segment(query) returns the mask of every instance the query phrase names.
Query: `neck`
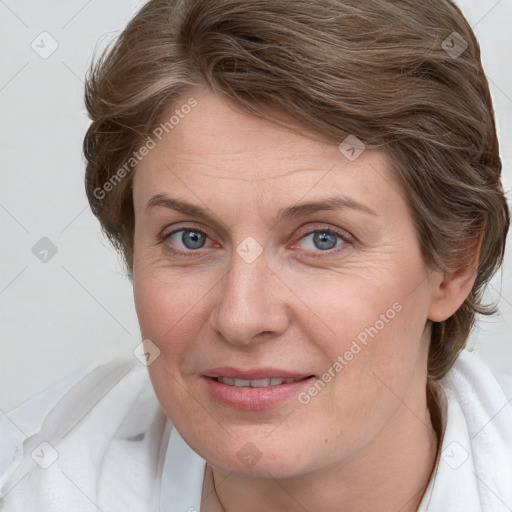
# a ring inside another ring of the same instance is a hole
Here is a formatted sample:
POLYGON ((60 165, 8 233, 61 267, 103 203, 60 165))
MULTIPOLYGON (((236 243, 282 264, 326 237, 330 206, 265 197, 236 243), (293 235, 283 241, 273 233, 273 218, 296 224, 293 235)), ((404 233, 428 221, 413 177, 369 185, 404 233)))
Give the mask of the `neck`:
MULTIPOLYGON (((413 512, 417 510, 428 484, 435 464, 438 447, 438 435, 433 426, 430 412, 427 406, 427 395, 422 393, 423 399, 416 403, 405 397, 396 413, 386 426, 357 456, 338 465, 326 467, 318 471, 278 480, 273 478, 255 479, 233 474, 227 474, 214 470, 213 475, 216 491, 224 512, 254 512, 258 511, 276 512, 284 510, 291 512, 302 512, 306 510, 321 510, 325 512, 376 510, 383 512, 413 512)), ((432 410, 434 418, 438 412, 432 410)), ((429 399, 429 406, 434 407, 429 399)))

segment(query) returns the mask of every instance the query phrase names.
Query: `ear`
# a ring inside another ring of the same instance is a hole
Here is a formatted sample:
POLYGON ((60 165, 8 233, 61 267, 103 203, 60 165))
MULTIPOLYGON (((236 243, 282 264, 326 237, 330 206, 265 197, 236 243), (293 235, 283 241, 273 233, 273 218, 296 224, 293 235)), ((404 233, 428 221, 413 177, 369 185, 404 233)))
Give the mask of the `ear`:
POLYGON ((476 241, 468 243, 469 259, 469 263, 453 271, 443 273, 438 271, 432 275, 431 284, 431 300, 428 313, 428 319, 434 322, 440 322, 444 321, 453 315, 462 305, 472 290, 478 271, 479 255, 483 236, 481 233, 476 241))

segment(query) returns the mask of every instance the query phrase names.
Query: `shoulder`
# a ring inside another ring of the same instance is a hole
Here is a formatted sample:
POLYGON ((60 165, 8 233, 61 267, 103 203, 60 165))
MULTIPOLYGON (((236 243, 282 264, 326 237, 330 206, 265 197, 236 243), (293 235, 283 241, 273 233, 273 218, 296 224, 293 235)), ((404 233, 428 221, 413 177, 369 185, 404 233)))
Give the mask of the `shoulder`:
POLYGON ((495 377, 507 397, 509 397, 511 401, 510 404, 512 408, 512 372, 499 371, 495 373, 495 377))
POLYGON ((58 475, 54 467, 66 468, 68 474, 75 472, 77 481, 95 482, 114 439, 137 439, 151 428, 156 419, 162 423, 163 415, 155 396, 145 367, 135 359, 131 360, 115 360, 105 364, 90 367, 38 394, 16 409, 0 416, 0 498, 16 492, 24 486, 16 486, 23 479, 28 482, 46 469, 44 478, 48 480, 50 475, 58 475))
POLYGON ((477 489, 482 510, 497 511, 501 503, 512 503, 512 488, 510 484, 512 473, 512 375, 508 373, 496 373, 475 353, 463 350, 452 368, 440 383, 447 397, 447 429, 445 433, 441 458, 448 457, 445 461, 451 469, 456 467, 458 471, 451 471, 451 488, 455 488, 454 479, 459 479, 461 495, 469 496, 470 489, 477 489), (458 451, 460 458, 459 465, 453 466, 453 454, 458 451), (465 460, 470 460, 466 465, 465 460))
POLYGON ((489 367, 475 352, 464 349, 459 355, 453 367, 442 382, 446 387, 451 388, 459 394, 463 394, 472 393, 474 400, 479 398, 483 401, 494 402, 496 398, 501 399, 506 398, 506 402, 512 407, 510 400, 512 397, 512 372, 508 371, 497 371, 489 367))
MULTIPOLYGON (((448 397, 461 406, 467 419, 469 428, 478 429, 478 425, 483 422, 492 422, 494 427, 512 431, 512 372, 497 372, 489 367, 475 352, 464 349, 459 355, 454 365, 440 383, 448 397)), ((510 447, 512 450, 512 438, 510 447)))

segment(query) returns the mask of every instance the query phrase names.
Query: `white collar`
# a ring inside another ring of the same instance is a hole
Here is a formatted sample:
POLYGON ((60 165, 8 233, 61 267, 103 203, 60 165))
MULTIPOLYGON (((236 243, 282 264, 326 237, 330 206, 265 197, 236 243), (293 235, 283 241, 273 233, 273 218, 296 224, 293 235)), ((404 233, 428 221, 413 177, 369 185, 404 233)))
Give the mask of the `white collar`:
POLYGON ((176 429, 172 428, 167 449, 164 466, 162 473, 162 480, 160 496, 160 512, 199 512, 200 508, 206 461, 202 458, 187 445, 176 429))
POLYGON ((452 400, 447 396, 448 407, 446 413, 447 417, 443 418, 445 423, 441 445, 436 463, 431 479, 419 508, 417 512, 436 512, 441 510, 448 511, 481 512, 480 499, 475 471, 471 442, 464 415, 460 405, 452 400))
POLYGON ((446 396, 448 407, 444 436, 437 467, 418 512, 456 511, 473 512, 504 512, 512 510, 512 386, 502 388, 485 364, 467 350, 463 350, 459 355, 455 364, 441 384, 446 396))

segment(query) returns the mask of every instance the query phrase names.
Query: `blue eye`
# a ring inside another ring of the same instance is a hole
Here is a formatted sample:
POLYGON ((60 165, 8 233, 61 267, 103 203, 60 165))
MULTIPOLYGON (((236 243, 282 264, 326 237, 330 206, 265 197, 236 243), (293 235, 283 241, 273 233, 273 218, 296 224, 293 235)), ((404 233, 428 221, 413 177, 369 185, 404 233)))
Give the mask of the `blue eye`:
MULTIPOLYGON (((166 247, 175 254, 185 256, 204 248, 215 248, 219 246, 206 234, 201 230, 191 227, 178 229, 164 236, 161 241, 167 241, 166 247)), ((297 240, 293 248, 297 248, 317 254, 324 252, 336 250, 351 240, 345 234, 339 233, 333 229, 328 228, 312 230, 297 240)))
POLYGON ((302 242, 306 242, 306 247, 303 247, 307 250, 316 250, 325 251, 333 249, 340 245, 344 242, 343 238, 337 233, 333 231, 329 230, 317 230, 307 234, 303 237, 301 239, 302 242))
POLYGON ((205 244, 208 237, 205 233, 197 230, 185 229, 181 229, 169 234, 168 237, 173 244, 177 245, 180 249, 193 250, 202 248, 205 244))

